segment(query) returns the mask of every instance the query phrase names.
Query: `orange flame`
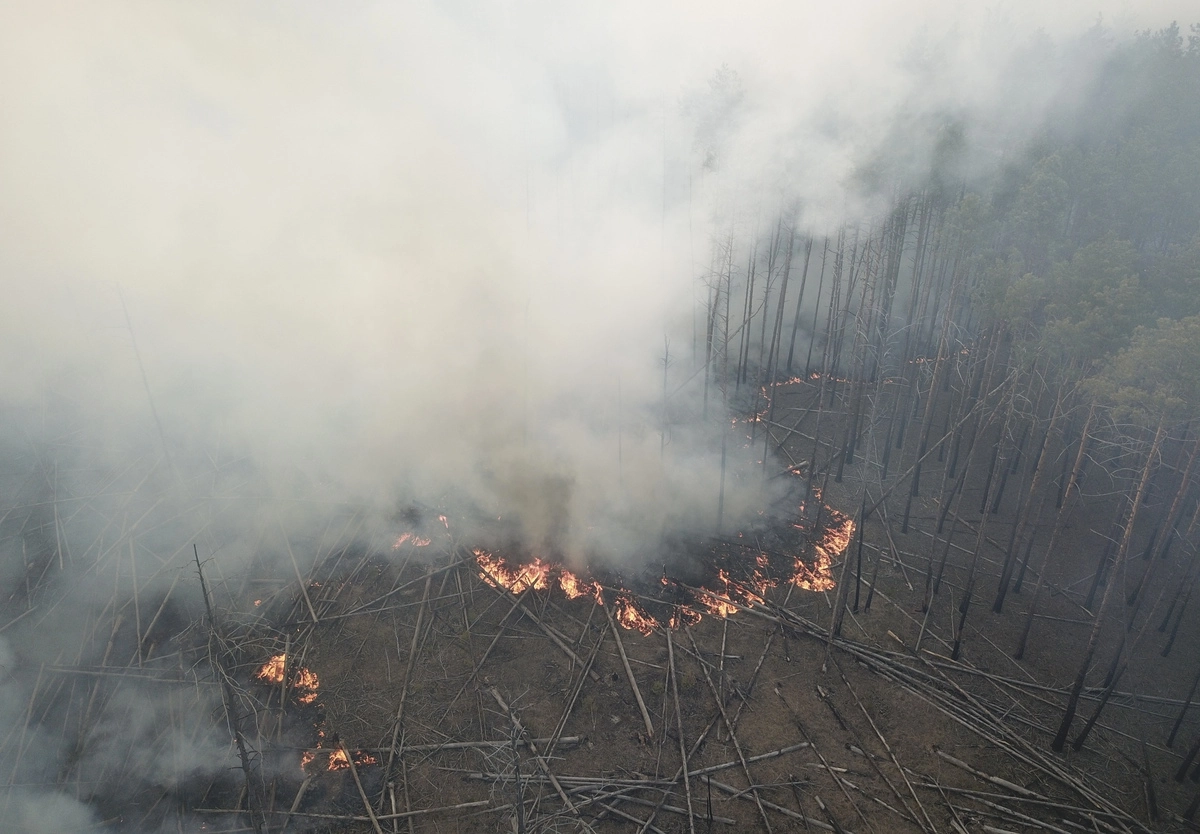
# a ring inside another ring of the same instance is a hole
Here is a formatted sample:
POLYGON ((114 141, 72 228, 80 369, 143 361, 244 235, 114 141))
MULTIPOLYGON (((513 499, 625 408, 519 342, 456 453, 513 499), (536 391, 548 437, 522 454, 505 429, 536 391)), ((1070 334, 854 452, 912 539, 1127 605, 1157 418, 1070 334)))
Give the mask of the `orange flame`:
POLYGON ((257 678, 267 683, 276 684, 282 683, 284 679, 286 666, 286 655, 280 654, 273 657, 264 664, 256 674, 257 678))
MULTIPOLYGON (((770 555, 760 552, 754 556, 752 564, 740 559, 736 562, 736 578, 723 568, 717 569, 716 587, 689 588, 664 575, 659 579, 665 596, 657 601, 669 605, 672 613, 659 620, 638 603, 635 592, 624 589, 609 589, 615 619, 623 628, 649 635, 658 627, 674 628, 698 623, 704 613, 724 617, 765 602, 767 592, 783 583, 791 583, 804 590, 826 591, 835 587, 832 570, 834 560, 846 550, 853 538, 855 527, 854 519, 826 506, 824 527, 820 540, 814 543, 815 562, 795 557, 791 559, 790 574, 786 568, 788 557, 776 558, 774 568, 770 555)), ((598 581, 583 578, 561 566, 538 557, 522 565, 480 549, 474 551, 482 579, 493 587, 516 594, 531 590, 548 591, 557 585, 570 600, 588 596, 605 605, 604 590, 598 581)), ((796 522, 792 527, 803 531, 804 525, 796 522)), ((819 491, 814 490, 816 500, 820 500, 819 491)))
POLYGON ((625 594, 617 594, 614 600, 615 616, 618 623, 628 630, 635 630, 647 636, 653 633, 658 623, 641 609, 631 595, 625 594))
POLYGON ((408 543, 415 547, 425 547, 430 545, 432 541, 428 538, 419 536, 411 532, 406 532, 398 536, 391 549, 396 550, 408 543))
POLYGON ((569 600, 587 596, 603 604, 602 588, 598 583, 581 578, 567 569, 537 558, 526 564, 511 566, 503 559, 480 549, 475 548, 474 552, 484 580, 494 587, 518 593, 530 588, 537 590, 546 590, 556 583, 569 600))
POLYGON ((357 767, 361 767, 378 764, 378 758, 365 751, 354 751, 348 755, 345 748, 339 747, 327 751, 319 746, 313 750, 306 750, 301 753, 300 767, 302 771, 306 771, 318 757, 318 753, 327 754, 326 763, 326 771, 339 771, 349 769, 352 756, 353 763, 357 767))
POLYGON ((282 684, 290 671, 291 683, 297 702, 303 704, 311 704, 317 699, 320 683, 318 675, 305 667, 289 670, 287 666, 287 654, 278 654, 269 659, 256 673, 255 677, 262 682, 275 685, 282 684))
MULTIPOLYGON (((330 752, 328 766, 328 770, 333 771, 349 769, 351 760, 345 749, 340 747, 330 752)), ((377 764, 377 758, 363 751, 356 751, 352 754, 355 767, 377 764)))
POLYGON ((344 769, 348 769, 350 765, 350 760, 345 750, 338 748, 330 753, 328 765, 328 769, 332 771, 344 769))
POLYGON ((479 549, 474 549, 477 563, 481 569, 484 580, 494 587, 501 588, 518 594, 529 588, 536 590, 546 590, 549 586, 549 572, 551 566, 545 563, 539 558, 535 558, 532 562, 512 568, 508 567, 502 559, 479 549))
POLYGON ((726 597, 707 590, 702 590, 697 601, 706 608, 709 613, 724 618, 736 613, 740 608, 726 597))
POLYGON ((702 618, 701 613, 693 609, 682 606, 677 606, 668 621, 668 628, 673 630, 685 626, 692 626, 698 623, 702 618))
POLYGON ((592 596, 598 603, 604 604, 601 586, 595 582, 582 580, 570 571, 562 570, 559 577, 559 585, 569 599, 574 599, 584 596, 592 596))
POLYGON ((802 589, 814 591, 828 591, 836 586, 832 574, 833 560, 847 549, 854 535, 855 523, 852 517, 827 508, 830 518, 821 540, 814 548, 817 555, 816 563, 809 565, 797 559, 797 571, 794 583, 802 589))

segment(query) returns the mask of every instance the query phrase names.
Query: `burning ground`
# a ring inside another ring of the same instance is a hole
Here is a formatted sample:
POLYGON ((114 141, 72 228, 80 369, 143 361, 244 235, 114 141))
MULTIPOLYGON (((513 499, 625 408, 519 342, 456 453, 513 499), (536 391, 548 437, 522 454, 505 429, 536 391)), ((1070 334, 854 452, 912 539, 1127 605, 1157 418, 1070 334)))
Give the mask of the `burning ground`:
MULTIPOLYGON (((763 603, 767 592, 784 584, 810 591, 828 591, 835 585, 831 572, 834 559, 843 553, 853 536, 854 521, 839 511, 823 506, 807 518, 802 503, 792 518, 773 526, 764 525, 717 539, 664 543, 658 574, 644 569, 637 575, 605 568, 602 562, 594 568, 574 571, 551 557, 513 555, 476 548, 472 549, 481 577, 490 585, 519 595, 525 591, 560 591, 568 599, 587 597, 612 608, 618 625, 649 635, 657 628, 695 625, 704 614, 726 617, 745 607, 763 603)), ((816 490, 809 500, 819 504, 820 496, 816 490)))
MULTIPOLYGON (((254 601, 273 620, 286 622, 314 606, 320 625, 297 625, 307 655, 274 654, 253 674, 256 687, 289 708, 282 738, 309 740, 293 752, 294 772, 280 776, 296 794, 283 820, 296 828, 321 827, 322 814, 359 817, 365 796, 384 802, 371 813, 379 823, 410 818, 414 794, 435 784, 438 797, 464 796, 452 815, 455 830, 494 830, 494 812, 472 816, 493 805, 468 786, 477 785, 492 797, 503 796, 505 787, 467 776, 464 788, 449 786, 435 761, 447 755, 454 761, 505 759, 515 745, 547 755, 579 755, 609 741, 631 739, 643 756, 671 730, 653 717, 666 691, 664 683, 646 680, 643 642, 673 631, 675 641, 694 641, 693 633, 774 607, 770 599, 833 589, 832 567, 852 541, 854 521, 821 501, 815 491, 783 522, 762 521, 746 530, 665 545, 658 572, 620 572, 598 559, 595 568, 571 568, 551 555, 478 547, 456 537, 453 515, 439 514, 436 523, 397 535, 391 550, 404 561, 397 569, 366 555, 354 566, 337 559, 323 578, 309 581, 305 595, 254 601), (572 707, 586 708, 592 729, 580 735, 576 716, 562 715, 554 737, 535 740, 511 734, 529 718, 529 706, 548 705, 545 675, 574 690, 572 707), (611 696, 622 679, 640 706, 630 715, 627 706, 598 722, 596 694, 582 695, 581 681, 597 683, 611 696), (493 741, 457 741, 457 734, 486 716, 502 709, 502 733, 493 741), (408 646, 385 637, 396 617, 415 616, 408 646), (558 654, 553 658, 520 646, 529 640, 548 640, 558 654), (451 621, 459 636, 444 646, 439 632, 451 621), (349 657, 334 647, 348 637, 359 649, 349 657), (400 699, 394 713, 379 708, 389 694, 400 699), (611 654, 615 645, 621 661, 611 669, 600 654, 611 654), (595 643, 572 636, 580 627, 600 638, 595 643), (333 642, 320 635, 331 622, 339 622, 333 642), (473 636, 480 632, 496 631, 486 647, 473 636), (382 773, 399 766, 400 780, 385 780, 382 773), (330 693, 321 681, 337 680, 338 691, 330 693), (462 606, 458 615, 450 615, 449 602, 462 606)), ((694 696, 698 680, 690 672, 682 691, 694 696)), ((419 523, 422 514, 411 510, 405 517, 419 523)), ((491 538, 502 537, 505 526, 498 524, 491 538)), ((274 752, 286 760, 286 745, 274 752)), ((791 475, 800 490, 806 481, 791 475)))
MULTIPOLYGON (((1145 784, 1135 758, 1115 767, 1109 746, 1162 721, 1127 709, 1113 716, 1096 748, 1063 766, 1029 738, 1055 714, 1044 686, 1010 676, 1011 660, 980 638, 967 660, 949 661, 946 625, 919 616, 918 554, 893 547, 869 518, 862 551, 852 519, 832 508, 848 498, 831 478, 824 501, 810 502, 788 522, 699 539, 647 572, 631 575, 599 567, 589 571, 549 554, 504 545, 502 523, 485 547, 474 537, 458 538, 453 515, 395 539, 397 563, 349 553, 326 561, 304 586, 280 584, 261 603, 278 647, 289 645, 299 667, 321 675, 320 693, 310 705, 299 677, 288 691, 281 774, 272 819, 300 830, 387 830, 392 825, 428 831, 561 830, 631 831, 748 830, 938 831, 980 828, 1015 831, 1031 820, 1066 830, 1092 819, 1105 831, 1149 831, 1132 812, 1150 790, 1166 803, 1170 786, 1145 784), (827 627, 840 598, 847 601, 847 635, 830 642, 827 627), (799 552, 804 568, 777 558, 799 552)), ((817 390, 797 382, 779 405, 788 409, 817 390)), ((1046 615, 1068 621, 1076 603, 1059 595, 1046 615)), ((946 581, 958 588, 966 565, 949 566, 946 581)), ((1036 661, 1043 680, 1054 680, 1050 657, 1036 661)))

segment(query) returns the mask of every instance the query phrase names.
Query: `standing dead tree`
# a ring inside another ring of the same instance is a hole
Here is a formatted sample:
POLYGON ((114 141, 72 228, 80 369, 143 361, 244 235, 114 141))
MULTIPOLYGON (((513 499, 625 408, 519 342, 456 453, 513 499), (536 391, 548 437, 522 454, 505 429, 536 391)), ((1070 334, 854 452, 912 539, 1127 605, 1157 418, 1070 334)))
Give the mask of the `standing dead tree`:
POLYGON ((263 809, 261 784, 252 763, 252 757, 244 735, 238 703, 232 680, 225 663, 227 652, 224 638, 214 613, 208 587, 198 555, 198 549, 194 544, 194 558, 205 606, 208 637, 208 658, 220 685, 225 716, 236 746, 245 784, 247 811, 256 834, 262 834, 266 821, 263 809))

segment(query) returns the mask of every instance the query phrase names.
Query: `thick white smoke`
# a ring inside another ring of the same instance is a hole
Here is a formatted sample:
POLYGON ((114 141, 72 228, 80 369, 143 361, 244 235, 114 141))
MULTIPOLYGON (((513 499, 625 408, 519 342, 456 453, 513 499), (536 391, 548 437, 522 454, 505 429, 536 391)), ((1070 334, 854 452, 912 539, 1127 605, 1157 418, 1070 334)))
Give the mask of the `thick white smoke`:
POLYGON ((1050 67, 1023 69, 1020 61, 1036 30, 1075 36, 1102 11, 1119 33, 1165 19, 1164 9, 1126 6, 1014 3, 985 9, 957 4, 604 4, 572 11, 553 3, 278 4, 44 3, 6 4, 0 56, 0 273, 4 282, 2 391, 31 415, 69 406, 107 454, 127 456, 129 436, 185 449, 198 459, 248 458, 284 494, 295 470, 339 497, 387 503, 399 495, 436 496, 451 488, 506 510, 514 480, 574 485, 563 510, 592 520, 623 492, 642 505, 677 495, 677 513, 712 513, 717 490, 713 444, 681 430, 658 465, 664 336, 676 384, 693 371, 693 283, 707 268, 711 241, 734 230, 741 239, 768 234, 781 210, 792 206, 801 231, 822 231, 878 208, 877 199, 927 169, 941 119, 959 119, 985 149, 1033 127, 1063 84, 1050 67), (883 165, 882 194, 863 187, 863 172, 883 165), (617 471, 617 443, 624 443, 629 474, 617 471), (722 65, 729 84, 709 83, 722 65))

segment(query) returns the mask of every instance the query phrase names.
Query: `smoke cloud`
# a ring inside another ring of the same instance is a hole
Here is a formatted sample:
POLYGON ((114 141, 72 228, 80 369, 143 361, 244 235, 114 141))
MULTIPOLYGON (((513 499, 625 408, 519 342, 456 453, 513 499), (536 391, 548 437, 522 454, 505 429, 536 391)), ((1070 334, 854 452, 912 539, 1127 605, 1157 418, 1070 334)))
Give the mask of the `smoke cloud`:
POLYGON ((250 461, 277 495, 295 489, 295 477, 338 498, 379 503, 456 491, 496 509, 545 516, 545 490, 577 519, 596 519, 622 490, 636 503, 683 517, 716 500, 712 442, 667 425, 670 453, 661 454, 663 358, 674 390, 695 368, 695 281, 707 270, 710 241, 733 231, 746 240, 765 235, 784 208, 802 232, 820 233, 876 210, 891 190, 928 172, 945 122, 964 125, 977 167, 1034 126, 1065 86, 1055 69, 1087 67, 1063 46, 1058 66, 1022 66, 1034 34, 1075 36, 1102 12, 1117 33, 1166 19, 1170 6, 1060 4, 1009 4, 980 10, 947 3, 817 6, 617 3, 580 11, 536 2, 521 4, 211 4, 8 4, 3 23, 0 268, 5 277, 3 396, 31 419, 66 408, 114 464, 151 438, 164 456, 250 461))

